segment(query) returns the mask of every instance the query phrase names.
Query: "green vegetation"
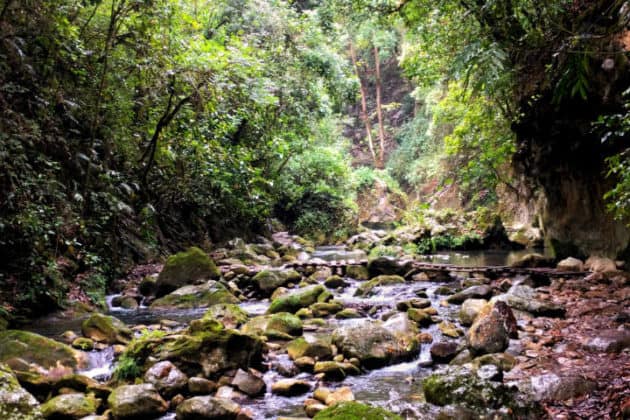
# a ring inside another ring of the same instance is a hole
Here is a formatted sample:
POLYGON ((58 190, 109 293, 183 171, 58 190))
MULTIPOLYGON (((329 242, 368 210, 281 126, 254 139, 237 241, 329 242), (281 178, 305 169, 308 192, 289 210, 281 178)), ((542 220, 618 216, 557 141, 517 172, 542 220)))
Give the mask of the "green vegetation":
POLYGON ((401 417, 382 408, 378 407, 374 407, 364 404, 356 402, 342 402, 319 412, 314 418, 316 420, 397 420, 401 419, 401 417))

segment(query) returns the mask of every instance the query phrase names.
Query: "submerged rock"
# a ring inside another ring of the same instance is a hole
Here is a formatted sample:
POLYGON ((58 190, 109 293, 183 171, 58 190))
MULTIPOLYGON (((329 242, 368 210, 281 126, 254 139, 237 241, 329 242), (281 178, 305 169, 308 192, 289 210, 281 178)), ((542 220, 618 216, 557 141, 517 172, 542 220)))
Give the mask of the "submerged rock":
POLYGON ((152 384, 142 384, 138 385, 124 385, 114 389, 108 398, 108 403, 114 417, 122 419, 129 418, 153 418, 165 413, 168 407, 168 403, 162 398, 152 384))
POLYGON ((254 397, 264 394, 266 387, 265 383, 261 375, 256 372, 250 370, 246 371, 242 369, 239 369, 233 379, 231 385, 236 388, 248 395, 254 397))
POLYGON ((182 287, 169 294, 154 301, 151 305, 151 309, 162 309, 175 308, 184 309, 209 307, 218 304, 234 304, 240 301, 220 283, 214 280, 210 280, 205 283, 200 285, 191 285, 182 287))
POLYGON ((320 360, 324 360, 332 358, 333 354, 331 346, 331 338, 324 336, 320 336, 306 335, 305 337, 301 337, 290 342, 287 347, 287 351, 289 356, 293 361, 304 357, 311 357, 320 360))
POLYGON ((163 296, 175 290, 187 285, 191 285, 206 280, 220 278, 220 272, 213 261, 205 252, 196 247, 192 247, 186 251, 178 253, 169 257, 166 262, 156 281, 157 295, 159 297, 163 296))
POLYGON ((197 396, 186 400, 179 404, 176 411, 176 420, 193 420, 206 419, 229 420, 236 419, 240 411, 240 406, 232 401, 227 399, 208 396, 197 396))
POLYGON ((291 379, 281 379, 273 384, 271 389, 273 394, 288 396, 294 396, 301 395, 311 390, 311 384, 305 380, 291 379))
POLYGON ((130 341, 133 335, 133 331, 121 321, 115 317, 97 313, 95 313, 83 322, 81 327, 82 333, 84 336, 98 342, 104 342, 108 344, 115 344, 119 343, 126 344, 130 341))
POLYGON ((5 364, 0 364, 0 418, 4 419, 27 420, 32 420, 41 419, 42 415, 38 401, 31 394, 21 387, 14 373, 5 364))

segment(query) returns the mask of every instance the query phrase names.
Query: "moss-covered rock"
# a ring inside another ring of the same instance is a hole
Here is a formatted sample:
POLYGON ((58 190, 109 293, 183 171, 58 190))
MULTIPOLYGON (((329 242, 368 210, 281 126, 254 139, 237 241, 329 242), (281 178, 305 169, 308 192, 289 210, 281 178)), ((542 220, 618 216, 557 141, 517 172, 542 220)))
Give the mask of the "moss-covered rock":
POLYGON ((124 385, 114 389, 108 398, 108 404, 114 417, 118 419, 145 418, 153 418, 165 413, 168 407, 168 403, 164 401, 152 384, 142 384, 138 385, 124 385))
POLYGON ((181 309, 202 308, 223 303, 237 303, 240 301, 220 283, 217 281, 212 280, 200 285, 190 285, 182 287, 169 294, 158 299, 153 302, 150 307, 153 309, 169 309, 176 308, 181 309))
POLYGON ((210 306, 202 318, 209 318, 218 320, 227 328, 236 328, 248 321, 249 315, 236 304, 224 303, 221 304, 217 304, 210 306))
POLYGON ((298 336, 302 334, 302 322, 300 318, 292 314, 285 312, 275 314, 259 316, 253 318, 245 324, 243 325, 242 330, 244 333, 257 335, 264 335, 273 338, 286 338, 290 339, 294 336, 298 336))
POLYGON ((72 393, 70 394, 61 394, 49 400, 41 406, 41 411, 45 418, 79 419, 87 416, 96 413, 99 402, 92 394, 86 395, 82 393, 72 393))
POLYGON ((353 279, 360 280, 368 280, 369 276, 368 268, 364 266, 358 265, 351 265, 346 267, 346 276, 353 279))
POLYGON ((332 301, 328 302, 318 302, 308 307, 310 308, 314 317, 325 317, 336 314, 341 311, 344 307, 343 303, 336 301, 332 301))
POLYGON ((156 289, 157 296, 163 296, 183 286, 197 283, 204 280, 212 279, 216 279, 220 277, 220 272, 213 261, 205 252, 196 247, 192 247, 186 251, 178 253, 169 257, 158 277, 156 284, 156 289))
POLYGON ((366 297, 371 295, 374 288, 382 286, 397 284, 401 284, 405 282, 404 278, 400 276, 396 275, 380 275, 372 279, 367 282, 361 284, 355 292, 355 296, 362 297, 366 297))
POLYGON ((318 296, 326 290, 322 285, 315 285, 296 290, 273 300, 267 312, 269 314, 281 312, 288 312, 293 313, 302 308, 308 307, 317 301, 318 296))
POLYGON ((400 416, 381 408, 371 406, 356 402, 343 402, 323 410, 318 413, 313 419, 316 420, 403 420, 400 416))
POLYGON ((271 294, 274 290, 291 282, 296 283, 301 280, 301 275, 294 270, 276 269, 262 270, 254 276, 252 280, 262 292, 267 295, 271 294))
POLYGON ((314 374, 320 374, 318 373, 324 374, 325 379, 336 380, 343 380, 346 376, 353 375, 358 375, 361 373, 360 369, 356 366, 352 364, 347 362, 327 361, 320 361, 315 363, 314 368, 314 374))
POLYGON ((333 353, 332 351, 330 338, 326 336, 315 336, 309 335, 306 337, 301 337, 290 342, 287 347, 287 351, 290 358, 294 360, 304 357, 310 357, 319 360, 323 360, 332 358, 333 353))
POLYGON ((74 348, 85 351, 89 351, 93 349, 94 347, 94 342, 92 339, 84 337, 77 337, 71 344, 74 348))
POLYGON ((345 308, 335 314, 335 318, 340 319, 348 319, 361 318, 362 316, 358 311, 357 309, 353 308, 345 308))
POLYGON ((0 362, 5 362, 10 359, 18 358, 24 361, 38 365, 45 369, 62 366, 75 370, 86 366, 87 360, 86 354, 67 345, 34 333, 18 330, 7 330, 0 332, 0 362))
POLYGON ((331 275, 324 281, 324 285, 328 288, 334 289, 342 287, 346 287, 348 284, 341 276, 335 275, 331 275))
POLYGON ((5 364, 0 364, 0 418, 4 419, 21 420, 37 420, 43 418, 38 401, 28 392, 21 387, 14 373, 5 364))
POLYGON ((125 325, 122 321, 114 317, 98 313, 95 313, 83 322, 81 328, 84 336, 98 342, 104 342, 110 344, 120 343, 125 344, 129 342, 133 335, 132 330, 125 325))

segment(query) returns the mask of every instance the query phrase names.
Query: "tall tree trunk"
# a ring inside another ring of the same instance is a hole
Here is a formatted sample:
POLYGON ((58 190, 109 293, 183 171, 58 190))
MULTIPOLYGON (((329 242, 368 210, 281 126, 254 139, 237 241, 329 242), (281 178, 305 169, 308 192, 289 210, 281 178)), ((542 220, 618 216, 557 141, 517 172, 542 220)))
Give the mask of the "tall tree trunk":
POLYGON ((380 66, 379 51, 376 45, 373 48, 373 52, 374 56, 376 73, 376 101, 377 113, 379 128, 379 142, 380 146, 377 167, 382 169, 384 166, 385 138, 385 134, 382 110, 382 105, 381 90, 382 85, 381 80, 380 66))
POLYGON ((367 110, 367 95, 366 90, 360 75, 360 71, 354 46, 351 38, 350 41, 350 53, 355 72, 360 84, 361 103, 362 109, 360 114, 365 126, 369 150, 371 154, 375 167, 378 167, 378 160, 375 152, 371 129, 371 125, 367 110))

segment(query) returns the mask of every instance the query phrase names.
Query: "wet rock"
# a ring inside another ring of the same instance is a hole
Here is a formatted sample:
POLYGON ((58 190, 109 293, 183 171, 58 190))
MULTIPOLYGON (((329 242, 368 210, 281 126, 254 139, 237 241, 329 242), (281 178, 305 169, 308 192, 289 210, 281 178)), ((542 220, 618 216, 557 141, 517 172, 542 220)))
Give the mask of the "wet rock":
POLYGON ((405 283, 404 278, 398 275, 380 275, 375 277, 367 282, 361 284, 357 289, 354 295, 360 297, 365 297, 370 296, 375 288, 388 285, 399 284, 405 283))
POLYGON ((192 377, 188 379, 187 387, 190 393, 194 395, 205 395, 209 394, 213 392, 217 389, 217 384, 210 380, 204 378, 198 377, 192 377))
POLYGON ((420 347, 416 337, 416 330, 412 328, 409 322, 406 323, 407 329, 403 331, 396 330, 393 324, 385 324, 378 321, 364 320, 353 325, 339 328, 333 332, 332 340, 339 350, 348 358, 356 357, 367 368, 379 367, 412 357, 418 353, 420 347))
POLYGON ((501 352, 508 348, 510 336, 517 334, 516 325, 516 321, 509 307, 504 303, 500 301, 492 305, 488 304, 479 314, 470 329, 467 336, 469 347, 474 354, 481 354, 501 352))
POLYGON ((176 420, 194 420, 205 419, 228 420, 236 420, 241 409, 239 405, 227 399, 219 398, 208 396, 197 396, 186 400, 177 407, 176 414, 176 420))
POLYGON ((31 363, 39 366, 45 369, 65 367, 71 370, 86 366, 87 360, 85 353, 74 349, 67 345, 34 333, 18 330, 8 330, 0 332, 0 362, 5 362, 11 359, 19 359, 27 363, 31 363))
POLYGON ((358 311, 357 309, 351 308, 345 308, 335 314, 335 318, 340 319, 346 319, 361 318, 362 316, 358 311))
POLYGON ((264 394, 266 387, 265 383, 260 374, 251 370, 246 371, 239 369, 233 379, 231 385, 248 395, 254 397, 259 395, 264 394))
POLYGON ((411 308, 419 309, 423 309, 431 306, 431 300, 424 298, 414 298, 409 300, 398 302, 396 306, 397 310, 401 311, 405 311, 411 308))
POLYGON ((530 393, 534 401, 539 401, 552 399, 555 400, 565 400, 585 394, 595 389, 597 384, 578 375, 558 375, 554 373, 547 373, 545 374, 533 376, 518 386, 525 391, 530 393))
POLYGON ((227 328, 236 328, 245 323, 248 319, 248 314, 236 304, 223 303, 210 306, 204 314, 203 318, 209 318, 218 320, 227 328))
POLYGON ((476 285, 463 290, 450 296, 446 299, 448 303, 460 304, 469 299, 484 299, 488 298, 492 296, 492 288, 487 285, 476 285))
POLYGON ((49 400, 41 406, 41 410, 44 417, 47 418, 80 419, 96 412, 99 404, 99 401, 95 399, 93 395, 86 395, 82 393, 72 393, 59 395, 49 400))
POLYGON ((457 354, 449 363, 451 365, 464 365, 469 363, 473 360, 471 352, 467 349, 464 349, 458 353, 457 354))
POLYGON ((459 329, 452 323, 447 321, 443 321, 438 324, 439 331, 440 330, 441 331, 443 335, 453 338, 457 338, 461 335, 463 335, 463 332, 459 329))
POLYGON ((601 257, 597 256, 592 256, 588 258, 584 264, 584 268, 589 271, 603 273, 605 273, 617 271, 617 267, 614 261, 608 258, 601 257))
POLYGON ((210 279, 216 279, 220 277, 220 272, 211 258, 205 252, 196 247, 192 247, 186 251, 178 253, 169 257, 166 262, 156 281, 156 293, 159 298, 175 290, 187 285, 192 285, 210 279))
POLYGON ((155 294, 157 290, 157 276, 147 276, 143 278, 138 286, 138 290, 141 295, 147 297, 155 294))
POLYGON ((346 276, 353 279, 360 280, 367 280, 369 277, 369 272, 367 267, 359 265, 351 265, 346 267, 346 276))
POLYGON ((72 341, 72 347, 81 350, 85 351, 89 351, 93 349, 94 347, 94 342, 92 339, 84 337, 79 337, 72 341))
POLYGON ((523 285, 513 285, 506 294, 496 296, 491 299, 491 303, 499 301, 505 302, 509 306, 514 309, 528 312, 535 316, 558 317, 564 317, 566 310, 561 306, 550 302, 537 299, 535 290, 529 286, 523 285))
POLYGON ((152 384, 141 384, 139 385, 124 385, 114 389, 108 398, 108 404, 114 417, 122 419, 129 418, 149 418, 156 417, 166 412, 169 404, 162 398, 152 384))
POLYGON ((283 379, 276 382, 272 385, 272 393, 280 395, 288 396, 292 396, 301 395, 311 390, 311 385, 308 381, 292 379, 283 379))
POLYGON ((459 314, 460 322, 464 325, 468 326, 472 324, 479 313, 488 302, 484 299, 468 299, 463 302, 459 314))
POLYGON ((542 255, 537 253, 532 253, 524 256, 515 262, 511 264, 511 267, 520 268, 531 268, 552 267, 553 260, 542 255))
POLYGON ((570 272, 568 271, 580 272, 584 271, 584 263, 580 260, 576 258, 572 257, 567 258, 562 260, 557 264, 556 269, 561 271, 570 272))
POLYGON ((274 314, 255 317, 242 326, 242 331, 247 334, 264 335, 271 338, 286 339, 291 339, 295 336, 301 335, 303 331, 303 325, 300 318, 292 314, 284 312, 274 314))
POLYGON ((111 344, 121 343, 126 345, 130 341, 133 335, 132 330, 125 325, 122 321, 114 317, 98 313, 95 313, 83 322, 81 328, 83 335, 95 341, 111 344))
POLYGON ((153 384, 160 394, 168 397, 172 397, 187 386, 188 382, 188 377, 169 361, 163 361, 157 363, 147 370, 144 376, 145 382, 153 384))
POLYGON ((630 331, 622 330, 607 330, 599 333, 594 337, 587 338, 583 343, 585 349, 592 352, 607 353, 618 353, 627 348, 630 347, 630 331))
POLYGON ((8 366, 0 363, 0 418, 7 419, 24 419, 26 420, 43 418, 38 401, 28 392, 22 388, 15 375, 8 366))
POLYGON ((422 309, 411 308, 407 310, 407 316, 412 320, 422 326, 430 325, 433 321, 430 314, 426 312, 426 311, 422 309))
POLYGON ((290 342, 287 347, 288 354, 291 359, 296 360, 305 357, 310 357, 319 360, 325 360, 333 357, 330 338, 323 336, 306 335, 290 342))
POLYGON ((399 416, 382 408, 369 406, 370 405, 354 402, 343 402, 325 409, 316 414, 313 420, 337 420, 342 419, 391 420, 403 420, 399 416))
POLYGON ((459 350, 459 346, 458 343, 450 341, 452 342, 441 342, 435 343, 430 347, 430 352, 432 359, 435 363, 447 363, 451 361, 457 354, 459 350))
POLYGON ((262 292, 268 295, 272 293, 277 288, 292 282, 295 283, 299 282, 301 278, 300 274, 294 270, 278 269, 270 269, 268 270, 264 270, 255 275, 252 280, 262 292))
POLYGON ((344 309, 344 305, 340 302, 334 301, 329 302, 319 302, 315 303, 308 308, 311 310, 314 317, 327 317, 337 313, 344 309))
POLYGON ((339 403, 346 402, 354 401, 355 399, 354 395, 350 387, 345 386, 337 389, 333 391, 328 392, 324 399, 324 403, 328 406, 332 406, 339 403))
POLYGON ((337 275, 332 275, 325 280, 324 284, 327 288, 334 289, 342 287, 346 287, 348 284, 343 278, 337 275))
POLYGON ((517 362, 515 357, 507 353, 494 353, 480 356, 476 358, 472 361, 472 367, 477 368, 490 364, 495 366, 502 371, 506 372, 511 370, 515 366, 517 362))
POLYGON ((346 376, 351 375, 358 375, 361 373, 359 368, 354 365, 350 363, 333 361, 321 361, 315 363, 314 368, 314 374, 322 373, 326 379, 333 380, 343 380, 346 376))
POLYGON ((315 285, 293 291, 274 300, 272 302, 267 312, 269 314, 280 312, 285 312, 294 313, 301 308, 305 308, 317 302, 318 296, 326 290, 322 285, 315 285))
POLYGON ((150 305, 151 309, 171 309, 175 308, 182 309, 200 308, 209 307, 216 304, 229 303, 234 304, 240 301, 220 283, 214 280, 210 280, 200 285, 190 285, 179 288, 171 293, 156 300, 150 305))
POLYGON ((394 275, 403 276, 411 271, 413 267, 413 262, 408 260, 402 260, 389 257, 379 257, 368 262, 368 270, 370 277, 373 277, 381 275, 394 275))

